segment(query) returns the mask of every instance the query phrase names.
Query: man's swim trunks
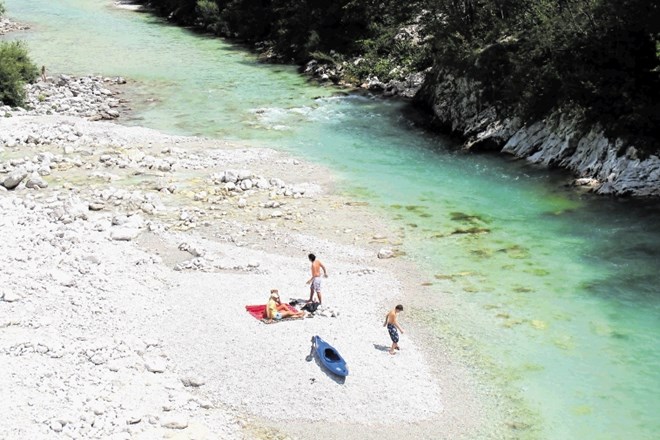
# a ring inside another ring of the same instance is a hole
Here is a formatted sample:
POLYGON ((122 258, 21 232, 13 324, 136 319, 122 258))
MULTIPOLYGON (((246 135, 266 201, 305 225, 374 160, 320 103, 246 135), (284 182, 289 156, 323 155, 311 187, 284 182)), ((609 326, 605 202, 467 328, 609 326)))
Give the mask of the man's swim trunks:
POLYGON ((397 330, 395 326, 392 324, 387 324, 387 328, 391 338, 392 342, 397 343, 398 343, 399 339, 399 335, 397 330))
POLYGON ((311 287, 314 292, 320 292, 321 288, 321 278, 320 276, 318 277, 314 277, 312 281, 311 287))

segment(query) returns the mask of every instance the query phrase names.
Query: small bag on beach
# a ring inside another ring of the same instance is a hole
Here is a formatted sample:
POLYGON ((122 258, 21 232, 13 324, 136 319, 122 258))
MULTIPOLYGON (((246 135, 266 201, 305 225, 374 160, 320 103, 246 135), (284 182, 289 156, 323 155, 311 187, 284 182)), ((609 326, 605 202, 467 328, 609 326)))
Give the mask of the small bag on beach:
POLYGON ((313 303, 308 303, 303 306, 302 309, 303 310, 307 311, 310 313, 315 313, 319 306, 319 303, 315 303, 311 302, 313 303))

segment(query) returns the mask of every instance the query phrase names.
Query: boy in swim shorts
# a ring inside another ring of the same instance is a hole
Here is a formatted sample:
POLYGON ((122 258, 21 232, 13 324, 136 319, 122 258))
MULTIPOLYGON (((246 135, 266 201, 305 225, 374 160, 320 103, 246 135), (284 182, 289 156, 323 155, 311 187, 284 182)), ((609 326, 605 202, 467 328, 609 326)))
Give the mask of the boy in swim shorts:
POLYGON ((389 353, 392 355, 396 354, 394 350, 400 350, 398 344, 399 340, 399 336, 398 331, 404 334, 404 330, 399 326, 397 318, 399 313, 403 311, 403 306, 399 304, 393 310, 389 311, 385 318, 384 327, 386 326, 390 336, 392 343, 389 353))

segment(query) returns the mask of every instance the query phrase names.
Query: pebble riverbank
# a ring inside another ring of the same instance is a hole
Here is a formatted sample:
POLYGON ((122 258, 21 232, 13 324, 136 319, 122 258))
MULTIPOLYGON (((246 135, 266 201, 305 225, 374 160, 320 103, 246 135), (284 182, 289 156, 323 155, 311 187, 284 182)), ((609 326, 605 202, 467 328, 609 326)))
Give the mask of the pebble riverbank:
POLYGON ((406 433, 416 438, 470 438, 493 428, 483 426, 484 403, 478 393, 456 387, 457 368, 447 364, 444 375, 435 375, 421 346, 413 338, 403 337, 404 350, 395 357, 386 353, 388 338, 382 327, 383 312, 405 294, 402 280, 416 275, 393 272, 398 236, 360 205, 332 194, 333 178, 327 170, 269 149, 248 148, 215 140, 164 135, 152 130, 97 121, 95 115, 121 107, 121 98, 109 89, 122 81, 61 76, 28 91, 34 110, 9 110, 11 117, 0 118, 0 234, 7 263, 0 295, 0 355, 11 374, 2 376, 0 384, 13 398, 0 405, 5 421, 0 428, 2 438, 46 438, 60 434, 73 438, 333 438, 380 438, 387 433, 406 433), (316 252, 329 268, 324 309, 302 321, 266 326, 245 313, 244 305, 264 303, 270 288, 278 287, 286 299, 305 299, 308 274, 307 252, 316 252), (341 386, 315 362, 306 362, 310 336, 322 334, 350 360, 351 379, 341 386), (399 389, 385 400, 382 389, 399 389), (332 432, 317 429, 333 425, 332 432), (70 102, 77 94, 86 98, 70 102))
MULTIPOLYGON (((26 109, 20 107, 0 106, 0 115, 5 117, 20 116, 49 115, 53 114, 82 117, 91 120, 112 120, 119 117, 120 111, 125 110, 125 104, 118 96, 119 92, 115 86, 126 84, 126 80, 120 77, 112 78, 106 78, 98 76, 74 77, 62 74, 54 78, 48 77, 37 82, 26 86, 26 109)), ((5 145, 9 139, 4 138, 5 145)))

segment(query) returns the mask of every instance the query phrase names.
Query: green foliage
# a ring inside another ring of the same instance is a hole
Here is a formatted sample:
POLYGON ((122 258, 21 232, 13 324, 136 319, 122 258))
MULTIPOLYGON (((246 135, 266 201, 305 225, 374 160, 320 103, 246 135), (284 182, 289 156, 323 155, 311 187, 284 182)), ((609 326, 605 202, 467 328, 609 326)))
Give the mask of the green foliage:
POLYGON ((0 3, 0 17, 3 16, 6 12, 6 10, 3 2, 1 0, 0 3))
POLYGON ((24 105, 25 93, 24 86, 26 82, 30 82, 37 78, 38 74, 38 69, 29 58, 26 47, 21 42, 0 42, 0 100, 5 104, 16 106, 24 105))
POLYGON ((428 27, 434 34, 434 65, 451 67, 481 81, 487 89, 487 98, 507 111, 528 118, 539 118, 552 109, 567 107, 582 110, 589 122, 600 122, 611 135, 631 134, 649 140, 660 138, 660 86, 658 44, 660 33, 660 5, 648 0, 538 0, 534 1, 512 0, 436 0, 428 2, 434 7, 428 27))
POLYGON ((220 9, 217 3, 212 0, 197 0, 196 12, 198 17, 198 24, 207 29, 217 34, 220 29, 220 9))

